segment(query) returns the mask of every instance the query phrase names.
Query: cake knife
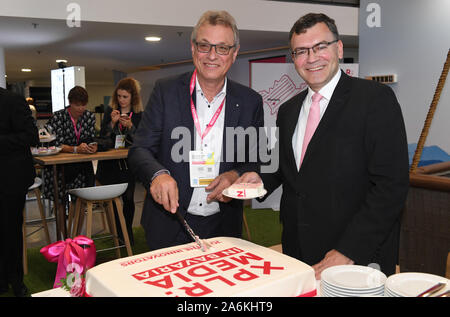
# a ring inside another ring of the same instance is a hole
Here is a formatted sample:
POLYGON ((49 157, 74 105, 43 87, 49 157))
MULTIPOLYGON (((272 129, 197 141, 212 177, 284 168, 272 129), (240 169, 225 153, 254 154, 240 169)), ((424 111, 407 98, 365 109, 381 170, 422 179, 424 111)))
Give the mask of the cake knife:
POLYGON ((416 296, 419 297, 428 297, 435 293, 436 293, 446 286, 447 283, 443 282, 440 282, 428 289, 416 296))
POLYGON ((207 252, 206 251, 210 245, 204 241, 200 240, 198 236, 194 233, 192 229, 188 224, 184 218, 181 214, 177 208, 176 213, 178 220, 182 223, 189 234, 193 239, 199 246, 203 252, 207 252))

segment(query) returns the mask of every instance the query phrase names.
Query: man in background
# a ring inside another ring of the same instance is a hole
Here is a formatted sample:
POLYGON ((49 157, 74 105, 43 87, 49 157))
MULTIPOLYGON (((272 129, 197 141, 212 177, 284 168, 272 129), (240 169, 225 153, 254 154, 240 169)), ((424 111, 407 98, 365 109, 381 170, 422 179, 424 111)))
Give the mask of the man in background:
POLYGON ((23 217, 23 210, 28 189, 34 182, 35 172, 30 147, 38 144, 39 140, 37 129, 29 107, 24 98, 13 94, 0 87, 0 165, 2 169, 2 180, 0 184, 0 293, 7 292, 10 284, 15 295, 19 297, 26 295, 28 291, 23 281, 23 237, 22 233, 23 217))

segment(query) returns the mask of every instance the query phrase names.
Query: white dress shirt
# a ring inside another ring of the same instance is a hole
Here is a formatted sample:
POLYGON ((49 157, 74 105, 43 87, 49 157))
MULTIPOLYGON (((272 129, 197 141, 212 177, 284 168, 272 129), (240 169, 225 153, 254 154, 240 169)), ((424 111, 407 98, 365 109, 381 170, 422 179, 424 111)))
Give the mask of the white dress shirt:
MULTIPOLYGON (((214 125, 203 139, 203 144, 199 134, 194 127, 195 139, 195 150, 198 151, 202 150, 210 152, 214 152, 215 166, 215 176, 219 176, 219 171, 222 149, 225 112, 225 101, 223 108, 214 125)), ((212 102, 209 102, 203 93, 197 78, 196 83, 196 109, 201 129, 200 133, 203 133, 213 116, 224 100, 226 96, 227 79, 225 77, 225 82, 221 91, 213 98, 212 102)), ((208 216, 216 213, 220 211, 218 201, 213 201, 207 204, 206 197, 211 192, 207 192, 203 186, 198 188, 194 188, 192 197, 187 211, 191 214, 204 216, 208 216)))
MULTIPOLYGON (((299 169, 304 136, 308 117, 310 108, 312 103, 312 96, 315 92, 310 88, 308 86, 308 92, 306 97, 303 102, 303 106, 301 108, 297 124, 293 134, 292 141, 292 145, 296 163, 297 169, 299 169)), ((320 101, 320 119, 322 119, 335 88, 340 78, 341 72, 339 68, 337 72, 333 77, 324 87, 322 87, 318 93, 323 97, 320 101)))

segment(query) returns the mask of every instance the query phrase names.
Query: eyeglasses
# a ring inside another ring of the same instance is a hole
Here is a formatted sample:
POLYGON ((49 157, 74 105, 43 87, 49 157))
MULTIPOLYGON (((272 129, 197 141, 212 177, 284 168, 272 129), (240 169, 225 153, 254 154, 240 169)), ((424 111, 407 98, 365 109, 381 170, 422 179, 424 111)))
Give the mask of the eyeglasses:
POLYGON ((328 42, 324 41, 317 44, 309 48, 305 47, 296 48, 293 50, 291 52, 293 59, 300 58, 304 58, 308 56, 309 54, 309 50, 311 50, 316 54, 320 54, 325 52, 329 45, 330 45, 339 41, 337 40, 333 40, 335 41, 328 42))
POLYGON ((208 53, 210 52, 212 47, 216 48, 215 49, 215 52, 220 55, 228 55, 231 49, 235 47, 237 45, 228 46, 230 45, 220 44, 201 43, 194 41, 195 44, 197 48, 197 51, 201 53, 208 53))

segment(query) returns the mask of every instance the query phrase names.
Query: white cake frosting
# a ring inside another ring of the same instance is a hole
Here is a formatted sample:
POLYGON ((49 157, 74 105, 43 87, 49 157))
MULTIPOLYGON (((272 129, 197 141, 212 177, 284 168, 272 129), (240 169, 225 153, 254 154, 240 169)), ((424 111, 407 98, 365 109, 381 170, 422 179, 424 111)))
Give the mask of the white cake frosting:
POLYGON ((232 197, 242 198, 251 197, 256 197, 260 196, 263 190, 263 184, 261 183, 240 183, 238 184, 234 184, 227 188, 228 192, 228 194, 232 197))
POLYGON ((86 294, 96 297, 101 296, 138 297, 151 296, 163 297, 188 296, 238 297, 277 296, 299 296, 316 291, 316 283, 314 270, 307 264, 275 251, 238 238, 220 237, 206 240, 212 247, 205 252, 201 251, 198 245, 193 243, 172 247, 115 260, 94 267, 87 271, 86 282, 86 294))

